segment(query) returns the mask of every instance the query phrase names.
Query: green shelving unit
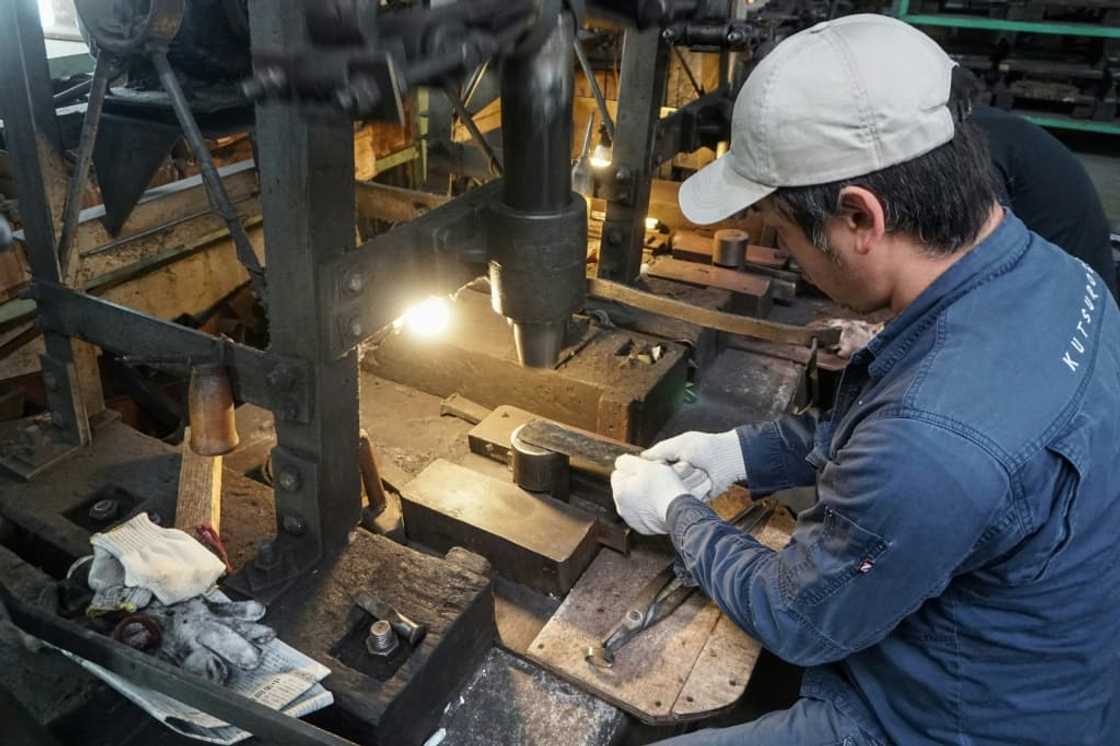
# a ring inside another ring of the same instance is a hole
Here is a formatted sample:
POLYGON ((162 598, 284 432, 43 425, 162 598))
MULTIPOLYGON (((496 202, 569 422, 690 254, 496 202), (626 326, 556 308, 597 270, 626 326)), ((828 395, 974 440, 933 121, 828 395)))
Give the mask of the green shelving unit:
MULTIPOLYGON (((916 26, 929 26, 997 31, 1076 36, 1112 39, 1120 39, 1120 27, 1098 24, 1018 21, 946 14, 910 14, 910 0, 899 0, 897 17, 916 26)), ((1023 113, 1028 120, 1045 127, 1120 135, 1120 123, 1071 118, 1059 114, 1023 113)))

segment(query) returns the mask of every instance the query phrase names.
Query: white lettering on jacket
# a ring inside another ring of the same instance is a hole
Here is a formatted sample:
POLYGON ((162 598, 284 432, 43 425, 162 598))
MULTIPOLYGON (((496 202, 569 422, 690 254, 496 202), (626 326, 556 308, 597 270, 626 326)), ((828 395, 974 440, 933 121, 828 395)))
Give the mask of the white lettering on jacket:
POLYGON ((1061 358, 1061 362, 1073 373, 1077 371, 1081 363, 1081 359, 1087 349, 1085 342, 1089 337, 1088 328, 1093 322, 1093 313, 1096 309, 1101 295, 1096 291, 1097 281, 1093 271, 1083 261, 1079 260, 1085 270, 1086 284, 1080 316, 1075 328, 1076 332, 1071 336, 1068 349, 1061 358))

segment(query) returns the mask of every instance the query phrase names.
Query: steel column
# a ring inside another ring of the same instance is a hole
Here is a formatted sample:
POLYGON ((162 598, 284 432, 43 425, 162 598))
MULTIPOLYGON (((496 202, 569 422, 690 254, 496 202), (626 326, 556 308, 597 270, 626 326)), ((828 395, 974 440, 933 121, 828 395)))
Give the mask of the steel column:
MULTIPOLYGON (((274 453, 277 519, 280 539, 269 551, 258 554, 249 585, 256 595, 266 597, 322 556, 330 557, 346 546, 348 533, 359 523, 361 503, 358 457, 358 362, 356 349, 336 359, 330 352, 331 309, 320 306, 320 264, 354 249, 355 234, 353 124, 348 118, 325 115, 312 118, 289 104, 264 102, 256 106, 256 135, 260 156, 261 202, 266 244, 271 353, 306 359, 312 366, 311 411, 308 423, 277 421, 278 446, 274 453)), ((304 0, 252 0, 250 12, 253 50, 301 47, 305 42, 304 0)))
POLYGON ((617 186, 608 202, 601 246, 597 277, 631 284, 639 277, 645 233, 644 222, 649 202, 655 134, 665 93, 670 47, 656 27, 643 31, 627 30, 624 36, 619 88, 618 114, 616 123, 617 137, 613 142, 612 162, 613 180, 617 186))
MULTIPOLYGON (((46 61, 41 29, 34 0, 12 0, 0 3, 0 116, 4 118, 6 143, 19 191, 19 203, 32 275, 35 280, 57 283, 61 281, 61 270, 56 249, 53 218, 44 175, 44 162, 53 155, 52 130, 57 141, 57 131, 48 79, 44 91, 41 77, 46 61), (46 107, 36 104, 45 94, 46 107)), ((73 445, 83 445, 89 442, 90 431, 76 370, 73 342, 61 334, 45 332, 46 352, 42 359, 43 373, 52 420, 62 440, 73 445)))

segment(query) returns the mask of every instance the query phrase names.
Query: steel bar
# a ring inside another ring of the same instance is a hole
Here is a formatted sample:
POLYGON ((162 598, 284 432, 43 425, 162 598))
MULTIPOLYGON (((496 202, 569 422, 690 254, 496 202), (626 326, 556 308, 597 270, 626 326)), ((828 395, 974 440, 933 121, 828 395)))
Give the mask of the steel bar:
POLYGON ((54 95, 53 100, 54 107, 61 107, 86 94, 91 90, 94 81, 90 79, 81 82, 54 95))
POLYGON ((200 168, 202 177, 215 210, 227 224, 236 250, 237 257, 248 272, 258 298, 262 304, 267 304, 265 274, 249 241, 239 217, 225 190, 217 169, 177 78, 169 63, 165 51, 152 52, 151 59, 159 77, 162 86, 169 96, 175 114, 200 168))
POLYGON ((580 42, 578 33, 573 43, 576 56, 583 73, 592 91, 601 118, 611 142, 615 140, 615 126, 611 116, 604 96, 580 42))
POLYGON ((260 738, 263 742, 296 746, 354 746, 353 742, 256 702, 230 689, 215 684, 78 625, 15 599, 6 588, 0 587, 0 603, 6 606, 15 625, 32 636, 93 663, 138 685, 154 690, 245 730, 260 738))
POLYGON ((444 92, 451 104, 457 115, 470 134, 473 141, 487 157, 492 171, 496 175, 503 175, 502 163, 490 144, 479 129, 473 118, 462 101, 460 101, 456 92, 449 88, 445 88, 444 92))
POLYGON ((80 338, 115 352, 144 357, 177 357, 182 359, 205 360, 223 357, 235 374, 234 387, 239 398, 273 410, 281 421, 306 421, 310 415, 306 389, 310 377, 305 361, 258 350, 170 322, 49 282, 36 281, 30 290, 38 305, 40 323, 46 334, 55 333, 80 338))
POLYGON ((62 272, 63 284, 73 286, 80 265, 80 252, 74 240, 77 229, 102 111, 110 80, 113 76, 116 63, 108 53, 101 53, 97 59, 81 130, 76 164, 69 182, 64 205, 61 231, 57 249, 62 272))
POLYGON ((653 313, 683 320, 708 328, 777 343, 811 346, 815 339, 823 348, 839 343, 840 329, 818 329, 785 324, 723 312, 697 306, 671 298, 640 290, 623 284, 596 278, 589 278, 589 295, 605 300, 613 301, 653 313))

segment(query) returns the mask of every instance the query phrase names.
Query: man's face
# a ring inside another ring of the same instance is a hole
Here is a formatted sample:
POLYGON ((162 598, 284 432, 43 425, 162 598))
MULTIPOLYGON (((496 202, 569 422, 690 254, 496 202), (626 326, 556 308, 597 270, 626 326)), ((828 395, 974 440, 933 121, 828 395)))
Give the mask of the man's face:
POLYGON ((888 298, 879 288, 877 258, 854 252, 852 248, 859 237, 842 220, 832 219, 826 223, 825 233, 827 252, 815 246, 803 230, 770 203, 765 202, 758 207, 767 222, 775 228, 779 247, 789 252, 801 268, 806 279, 821 290, 835 302, 860 313, 869 313, 887 306, 888 298))

